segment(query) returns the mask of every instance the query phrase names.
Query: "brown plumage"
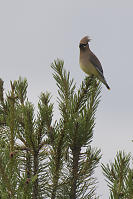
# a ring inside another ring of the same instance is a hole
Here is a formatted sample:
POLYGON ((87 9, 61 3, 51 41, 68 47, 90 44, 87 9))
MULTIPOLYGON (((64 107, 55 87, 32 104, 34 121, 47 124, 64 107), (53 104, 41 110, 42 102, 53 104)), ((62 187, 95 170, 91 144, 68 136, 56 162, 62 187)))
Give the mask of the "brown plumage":
POLYGON ((89 46, 88 42, 92 41, 91 40, 88 36, 85 36, 85 37, 81 39, 79 46, 80 50, 80 66, 83 71, 89 75, 93 75, 97 77, 109 90, 110 88, 107 83, 104 77, 102 66, 99 60, 98 59, 93 53, 90 49, 89 46))
POLYGON ((89 41, 90 43, 91 39, 87 36, 86 36, 82 38, 80 42, 82 44, 88 44, 89 41))

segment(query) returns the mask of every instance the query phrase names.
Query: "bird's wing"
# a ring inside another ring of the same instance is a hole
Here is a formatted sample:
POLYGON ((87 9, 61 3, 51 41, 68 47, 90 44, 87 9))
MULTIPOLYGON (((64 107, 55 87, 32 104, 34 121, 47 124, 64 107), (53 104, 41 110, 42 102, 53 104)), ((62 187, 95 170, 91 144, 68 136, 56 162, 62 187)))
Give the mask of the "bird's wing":
POLYGON ((90 55, 89 58, 90 62, 94 65, 98 72, 103 76, 103 70, 100 62, 96 56, 91 52, 90 51, 90 55))

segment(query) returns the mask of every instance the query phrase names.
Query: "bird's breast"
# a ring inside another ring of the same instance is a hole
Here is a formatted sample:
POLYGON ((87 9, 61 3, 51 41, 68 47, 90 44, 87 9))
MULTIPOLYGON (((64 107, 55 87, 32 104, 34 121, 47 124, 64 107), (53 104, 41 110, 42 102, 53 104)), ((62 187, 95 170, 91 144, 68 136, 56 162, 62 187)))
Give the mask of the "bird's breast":
POLYGON ((93 65, 89 60, 86 62, 84 60, 80 59, 80 67, 83 71, 89 75, 93 75, 92 74, 97 76, 97 71, 95 67, 93 65))

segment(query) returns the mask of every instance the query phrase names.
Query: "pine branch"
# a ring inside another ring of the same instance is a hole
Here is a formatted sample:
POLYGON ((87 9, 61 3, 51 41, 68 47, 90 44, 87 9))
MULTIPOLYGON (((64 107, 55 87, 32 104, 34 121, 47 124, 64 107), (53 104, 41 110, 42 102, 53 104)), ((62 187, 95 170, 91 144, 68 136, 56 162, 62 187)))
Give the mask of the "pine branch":
MULTIPOLYGON (((4 99, 4 90, 3 86, 4 82, 1 78, 0 81, 0 103, 1 105, 0 109, 1 107, 1 112, 4 113, 8 112, 7 111, 7 107, 4 99)), ((5 122, 5 117, 4 120, 5 122)))
POLYGON ((51 195, 51 199, 55 199, 56 197, 56 193, 58 185, 58 183, 60 175, 60 171, 62 163, 62 153, 63 145, 64 137, 64 133, 63 128, 61 131, 59 140, 57 145, 56 146, 54 161, 55 166, 54 164, 55 169, 54 167, 53 178, 53 186, 51 195))
POLYGON ((13 193, 12 185, 10 183, 10 178, 9 180, 8 176, 5 171, 5 167, 4 169, 2 162, 3 164, 3 161, 1 157, 0 158, 0 174, 2 177, 2 179, 6 188, 8 193, 10 197, 13 196, 14 196, 14 191, 13 193))
POLYGON ((114 163, 107 164, 106 166, 102 164, 102 167, 103 173, 106 178, 107 183, 110 190, 110 196, 115 199, 116 198, 118 198, 123 195, 123 197, 128 193, 127 190, 125 182, 127 178, 128 173, 130 172, 130 168, 129 166, 131 157, 130 154, 127 154, 127 156, 124 152, 120 151, 117 154, 115 160, 114 158, 114 163))
POLYGON ((73 156, 72 169, 72 177, 71 188, 70 195, 70 199, 76 199, 77 197, 77 193, 76 195, 77 191, 77 184, 78 178, 79 164, 79 160, 80 152, 81 148, 77 147, 78 148, 73 148, 72 152, 73 156))
MULTIPOLYGON (((33 164, 34 162, 33 172, 34 176, 38 175, 39 167, 38 152, 34 152, 34 157, 33 162, 34 160, 33 164)), ((39 188, 38 181, 38 177, 37 177, 33 184, 33 199, 37 199, 39 194, 39 188)))
POLYGON ((77 99, 74 112, 75 112, 79 111, 82 106, 86 103, 89 91, 92 81, 94 81, 93 78, 94 77, 86 77, 86 78, 82 84, 79 90, 78 89, 77 99))
MULTIPOLYGON (((53 111, 53 104, 50 103, 50 93, 42 93, 39 100, 38 107, 38 112, 35 118, 34 108, 27 98, 27 80, 20 77, 18 81, 11 82, 11 92, 8 92, 7 99, 3 97, 3 82, 0 80, 0 130, 2 133, 4 142, 0 146, 5 162, 8 166, 6 167, 9 177, 9 181, 15 192, 15 196, 30 199, 32 196, 34 199, 41 198, 49 198, 53 199, 58 198, 62 199, 67 198, 75 199, 78 198, 92 198, 95 192, 95 181, 93 177, 94 170, 99 162, 100 158, 100 150, 94 150, 89 146, 92 140, 95 123, 95 114, 99 101, 100 85, 93 77, 89 77, 84 80, 80 88, 76 93, 74 80, 70 78, 70 73, 64 70, 64 62, 58 59, 51 66, 54 71, 53 76, 58 87, 58 103, 61 116, 59 122, 52 123, 53 111), (8 155, 7 159, 7 154, 3 152, 10 142, 12 150, 8 155), (82 149, 86 149, 83 155, 82 149), (17 143, 19 139, 20 144, 17 143)), ((0 185, 3 189, 3 195, 5 190, 2 183, 5 181, 0 180, 0 185)))
POLYGON ((55 163, 55 167, 53 175, 53 188, 51 196, 51 199, 54 199, 56 196, 56 194, 60 172, 59 174, 61 167, 62 163, 62 159, 63 149, 66 141, 65 140, 65 133, 66 125, 68 117, 69 107, 70 101, 74 92, 75 88, 75 85, 73 85, 73 80, 74 79, 70 80, 70 73, 67 73, 63 68, 64 62, 59 60, 56 60, 51 66, 54 71, 54 72, 53 76, 59 89, 58 92, 60 98, 58 98, 59 108, 63 119, 62 120, 62 125, 57 142, 54 140, 53 146, 56 146, 56 150, 54 150, 55 156, 54 158, 53 156, 55 163))
POLYGON ((65 118, 66 118, 68 114, 67 113, 69 110, 69 106, 71 102, 71 100, 73 96, 75 88, 74 80, 72 79, 71 81, 70 77, 70 73, 69 72, 67 73, 63 68, 64 62, 58 59, 51 64, 51 67, 54 71, 53 76, 56 81, 57 87, 58 85, 58 89, 59 99, 58 97, 59 108, 60 112, 64 119, 65 118))
MULTIPOLYGON (((72 198, 76 198, 77 188, 79 186, 77 183, 79 179, 79 170, 80 154, 81 148, 85 145, 90 142, 90 138, 91 139, 93 134, 92 133, 94 126, 95 112, 100 99, 99 96, 101 88, 100 89, 100 84, 97 84, 95 79, 93 77, 89 77, 85 79, 77 94, 73 91, 75 91, 75 84, 73 87, 73 81, 70 81, 70 76, 69 72, 68 75, 64 69, 63 71, 63 65, 64 63, 57 60, 52 66, 55 72, 54 77, 57 83, 59 96, 61 98, 58 98, 59 106, 60 111, 63 118, 63 124, 65 136, 69 134, 70 147, 72 151, 72 165, 71 182, 71 186, 70 197, 72 198)), ((99 162, 99 158, 97 162, 98 163, 99 162)))
POLYGON ((47 135, 50 139, 50 142, 52 142, 51 136, 52 132, 52 126, 51 126, 53 114, 53 104, 50 103, 50 99, 51 99, 50 95, 47 91, 46 93, 41 93, 40 100, 38 104, 38 108, 39 110, 38 114, 37 129, 38 138, 39 150, 47 143, 48 145, 48 141, 44 140, 43 141, 43 137, 47 135))
POLYGON ((17 97, 21 104, 22 105, 24 105, 24 103, 27 97, 27 89, 28 85, 27 80, 26 78, 22 79, 20 76, 18 81, 14 81, 15 91, 15 93, 17 97))

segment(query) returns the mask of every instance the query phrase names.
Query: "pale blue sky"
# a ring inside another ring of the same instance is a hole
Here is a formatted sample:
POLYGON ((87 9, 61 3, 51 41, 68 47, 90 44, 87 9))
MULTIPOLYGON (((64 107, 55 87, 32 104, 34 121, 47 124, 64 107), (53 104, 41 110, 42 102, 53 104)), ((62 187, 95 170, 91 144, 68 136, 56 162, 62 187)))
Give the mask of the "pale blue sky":
MULTIPOLYGON (((36 104, 41 91, 50 91, 53 96, 53 101, 55 101, 57 95, 55 82, 52 77, 52 71, 50 67, 51 62, 58 57, 65 61, 65 68, 71 72, 71 76, 75 79, 78 87, 85 75, 81 70, 79 66, 79 50, 78 45, 81 38, 88 34, 92 39, 90 46, 91 50, 97 55, 103 66, 105 76, 112 90, 108 91, 103 85, 102 94, 102 100, 99 106, 96 116, 96 128, 95 128, 93 145, 101 148, 103 154, 102 161, 105 163, 112 160, 118 150, 123 149, 127 152, 132 152, 133 144, 131 141, 133 138, 133 108, 132 104, 133 100, 133 80, 132 76, 133 72, 132 60, 133 54, 133 0, 92 0, 66 0, 58 0, 54 1, 50 0, 5 0, 0 2, 0 68, 1 66, 0 76, 5 82, 5 89, 9 88, 9 81, 18 79, 19 76, 26 77, 29 83, 29 99, 36 104)), ((102 199, 108 198, 106 183, 99 167, 97 174, 99 182, 99 187, 98 192, 102 199)), ((55 108, 55 117, 57 117, 58 113, 56 103, 55 108)))

